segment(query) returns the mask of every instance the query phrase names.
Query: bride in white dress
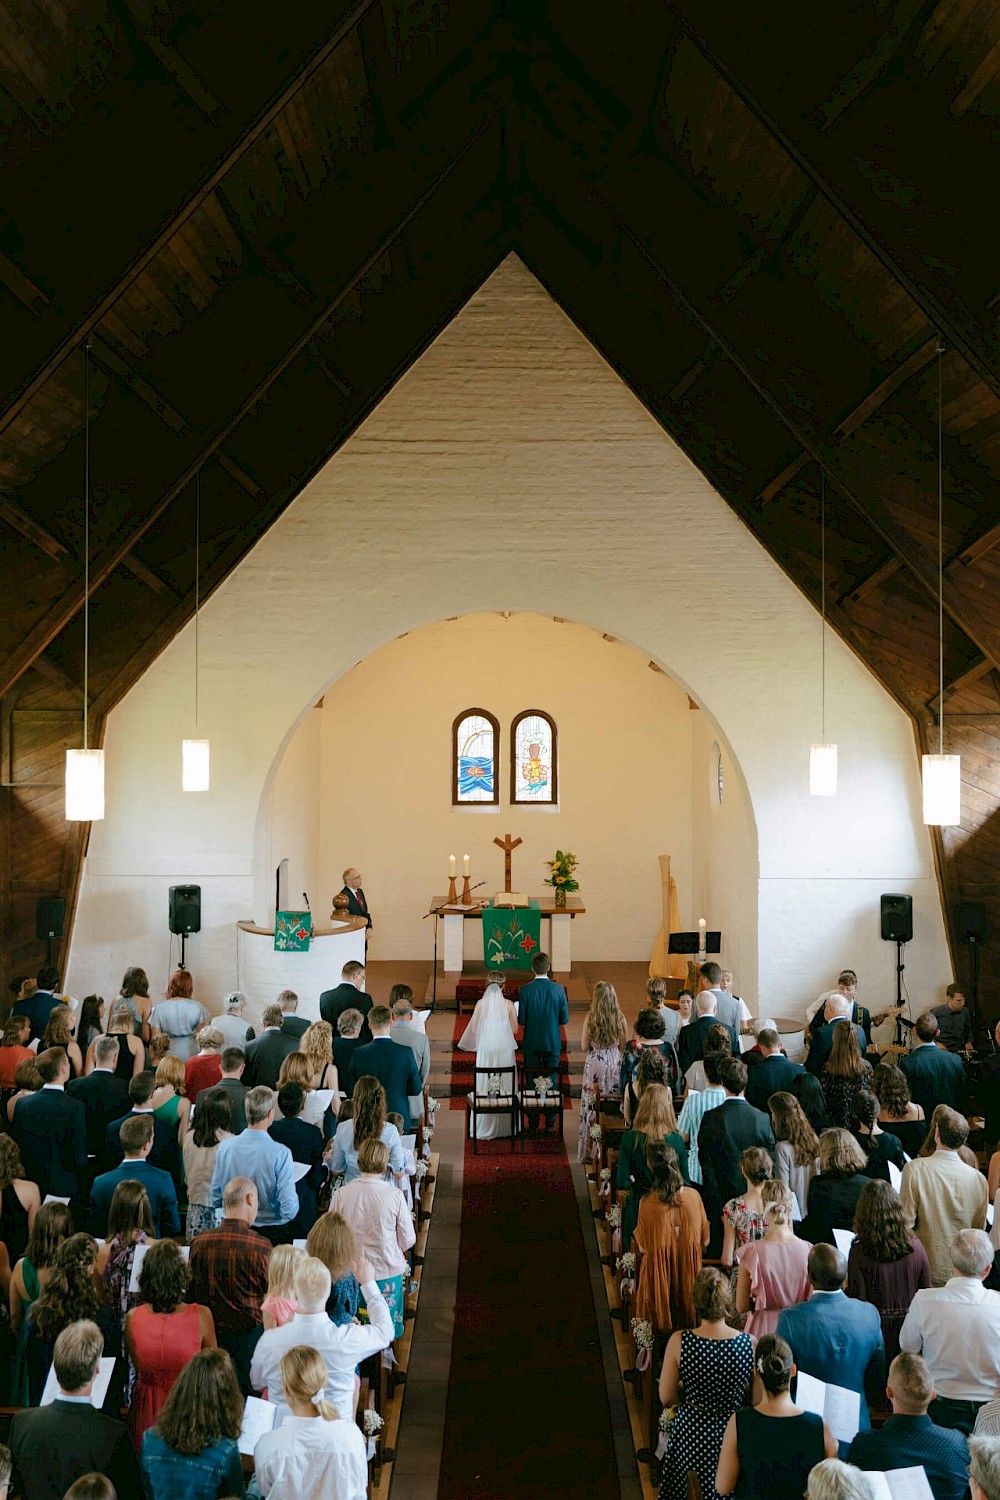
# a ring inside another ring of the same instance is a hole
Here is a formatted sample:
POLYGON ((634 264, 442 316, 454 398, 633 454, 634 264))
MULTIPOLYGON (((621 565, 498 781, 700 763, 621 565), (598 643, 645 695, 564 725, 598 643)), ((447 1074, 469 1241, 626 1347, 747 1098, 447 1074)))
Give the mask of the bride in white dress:
MULTIPOLYGON (((499 984, 491 983, 477 1003, 470 1022, 458 1043, 459 1049, 475 1053, 477 1068, 510 1067, 515 1066, 517 1014, 512 1002, 505 999, 499 984)), ((510 1120, 499 1114, 477 1114, 476 1130, 479 1140, 510 1136, 510 1120)), ((479 1082, 480 1093, 489 1081, 480 1075, 479 1082)), ((505 1089, 507 1080, 503 1079, 505 1089)))

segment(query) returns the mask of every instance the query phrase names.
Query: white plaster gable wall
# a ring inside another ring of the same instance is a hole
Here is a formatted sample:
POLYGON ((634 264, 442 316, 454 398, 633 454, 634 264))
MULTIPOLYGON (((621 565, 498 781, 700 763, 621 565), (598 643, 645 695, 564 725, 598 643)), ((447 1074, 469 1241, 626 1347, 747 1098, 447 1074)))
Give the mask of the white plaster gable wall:
POLYGON ((919 935, 911 960, 912 990, 948 974, 948 958, 927 835, 919 823, 917 766, 909 723, 867 671, 834 639, 829 648, 828 724, 841 746, 841 791, 833 804, 808 797, 805 761, 818 710, 818 631, 814 611, 517 259, 510 256, 205 606, 202 617, 202 731, 213 739, 213 791, 197 798, 180 794, 178 741, 191 698, 190 630, 182 633, 111 716, 108 728, 108 817, 93 830, 71 960, 70 983, 112 985, 125 959, 140 959, 163 941, 167 884, 172 877, 202 880, 210 933, 191 954, 209 988, 231 984, 235 950, 231 921, 265 907, 268 876, 254 855, 258 808, 279 751, 326 686, 389 639, 435 619, 485 610, 537 610, 590 624, 635 645, 664 666, 713 716, 751 797, 760 840, 758 980, 742 987, 754 999, 758 982, 779 1011, 826 982, 836 940, 849 931, 857 968, 871 972, 884 960, 871 900, 878 888, 914 891, 919 935), (135 876, 156 889, 126 936, 110 938, 104 918, 135 876))

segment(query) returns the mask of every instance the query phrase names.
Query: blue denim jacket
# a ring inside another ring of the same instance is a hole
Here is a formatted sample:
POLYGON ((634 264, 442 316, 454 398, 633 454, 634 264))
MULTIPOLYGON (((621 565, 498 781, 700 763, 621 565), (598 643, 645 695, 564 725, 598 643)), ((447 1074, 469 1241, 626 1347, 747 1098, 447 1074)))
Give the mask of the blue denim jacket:
POLYGON ((145 1500, 216 1500, 219 1495, 243 1497, 245 1492, 240 1455, 236 1440, 224 1438, 195 1456, 183 1455, 170 1448, 155 1427, 145 1432, 142 1443, 140 1467, 145 1500))

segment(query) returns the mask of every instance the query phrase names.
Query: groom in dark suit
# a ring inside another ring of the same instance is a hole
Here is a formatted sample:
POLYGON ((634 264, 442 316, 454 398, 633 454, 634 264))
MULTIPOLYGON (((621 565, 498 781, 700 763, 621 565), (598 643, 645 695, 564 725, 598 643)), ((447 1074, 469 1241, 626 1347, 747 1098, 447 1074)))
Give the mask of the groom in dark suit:
MULTIPOLYGON (((530 962, 535 979, 519 991, 518 1019, 523 1029, 522 1050, 526 1074, 530 1078, 537 1073, 549 1073, 557 1082, 562 1044, 560 1027, 568 1024, 568 1002, 565 988, 551 980, 549 973, 551 965, 548 955, 539 951, 530 962)), ((538 1121, 529 1114, 529 1128, 537 1129, 538 1121)), ((541 1117, 541 1129, 547 1129, 548 1117, 543 1113, 541 1117)))

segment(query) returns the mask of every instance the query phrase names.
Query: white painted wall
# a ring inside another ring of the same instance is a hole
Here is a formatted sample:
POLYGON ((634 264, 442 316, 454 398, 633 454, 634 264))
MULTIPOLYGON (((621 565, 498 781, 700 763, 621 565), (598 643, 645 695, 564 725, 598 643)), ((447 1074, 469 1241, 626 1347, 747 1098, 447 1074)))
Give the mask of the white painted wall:
POLYGON ((722 932, 722 951, 717 961, 734 972, 734 992, 745 997, 748 989, 755 989, 758 960, 758 931, 757 830, 743 778, 726 748, 720 744, 717 730, 707 713, 692 713, 692 787, 691 796, 693 864, 691 930, 704 915, 710 929, 722 932), (723 769, 723 797, 719 799, 718 762, 721 754, 723 769))
POLYGON ((558 615, 610 633, 655 659, 712 715, 721 742, 745 779, 760 840, 758 974, 741 976, 743 992, 754 1001, 759 987, 776 1011, 795 1011, 848 955, 865 977, 884 974, 889 948, 878 940, 877 894, 907 888, 915 894, 918 926, 908 977, 919 999, 949 971, 928 835, 919 822, 918 770, 910 724, 861 664, 836 640, 828 651, 828 725, 841 746, 841 792, 832 804, 807 795, 807 754, 819 715, 815 612, 514 256, 506 261, 211 599, 201 615, 202 729, 213 741, 213 791, 193 798, 180 793, 178 740, 190 698, 190 644, 183 632, 111 716, 108 727, 108 816, 92 833, 68 975, 72 988, 112 987, 128 960, 165 968, 166 887, 173 877, 201 880, 208 927, 190 959, 207 999, 233 982, 236 918, 267 912, 270 880, 258 835, 271 776, 301 717, 342 674, 402 633, 447 616, 505 609, 558 615))

